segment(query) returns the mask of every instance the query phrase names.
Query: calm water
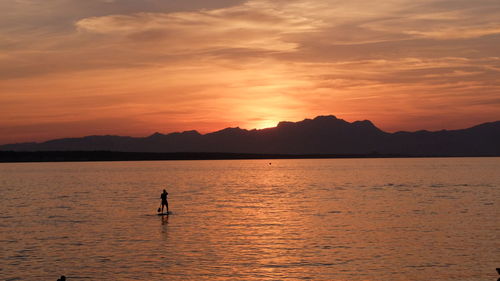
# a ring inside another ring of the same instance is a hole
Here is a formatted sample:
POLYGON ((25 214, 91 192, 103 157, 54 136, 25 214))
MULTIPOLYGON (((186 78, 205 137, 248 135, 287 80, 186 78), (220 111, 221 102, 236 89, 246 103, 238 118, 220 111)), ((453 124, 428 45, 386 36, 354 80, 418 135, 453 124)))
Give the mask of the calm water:
POLYGON ((499 277, 494 269, 500 265, 500 158, 456 158, 452 159, 368 159, 204 161, 0 164, 0 280, 55 280, 62 274, 94 280, 420 280, 495 280, 499 277), (168 189, 172 215, 163 218, 156 215, 162 188, 168 189))

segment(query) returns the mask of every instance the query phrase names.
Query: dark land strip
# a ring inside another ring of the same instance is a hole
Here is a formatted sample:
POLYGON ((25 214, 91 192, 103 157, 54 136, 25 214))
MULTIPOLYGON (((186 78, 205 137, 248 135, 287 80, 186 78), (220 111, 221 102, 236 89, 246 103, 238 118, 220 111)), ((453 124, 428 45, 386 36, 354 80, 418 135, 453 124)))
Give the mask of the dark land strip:
MULTIPOLYGON (((104 161, 149 161, 172 160, 222 160, 255 159, 324 159, 347 158, 403 158, 426 157, 458 157, 455 155, 415 155, 393 154, 380 154, 376 153, 366 154, 263 154, 241 153, 215 153, 193 152, 160 153, 148 152, 128 152, 106 151, 0 151, 0 163, 7 163, 32 162, 81 162, 104 161)), ((499 155, 477 155, 483 157, 494 157, 499 155)))

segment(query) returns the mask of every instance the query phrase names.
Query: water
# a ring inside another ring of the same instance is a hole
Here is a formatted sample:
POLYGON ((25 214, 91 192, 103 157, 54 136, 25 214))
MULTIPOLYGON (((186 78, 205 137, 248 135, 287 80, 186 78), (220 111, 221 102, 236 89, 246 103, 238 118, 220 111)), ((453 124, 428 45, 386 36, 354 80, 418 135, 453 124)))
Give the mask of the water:
POLYGON ((500 266, 500 206, 500 158, 452 158, 448 159, 374 159, 195 161, 0 164, 0 280, 55 280, 60 276, 85 277, 89 280, 402 280, 494 280, 498 278, 495 268, 500 266), (168 190, 172 215, 166 217, 156 216, 163 187, 168 190))

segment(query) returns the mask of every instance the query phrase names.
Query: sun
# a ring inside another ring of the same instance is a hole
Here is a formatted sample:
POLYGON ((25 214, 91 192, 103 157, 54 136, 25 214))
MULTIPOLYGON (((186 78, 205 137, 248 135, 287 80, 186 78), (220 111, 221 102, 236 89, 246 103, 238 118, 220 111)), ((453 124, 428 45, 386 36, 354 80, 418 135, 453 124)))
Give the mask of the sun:
POLYGON ((278 122, 273 120, 261 120, 255 124, 255 128, 258 129, 263 129, 275 127, 277 126, 278 122))

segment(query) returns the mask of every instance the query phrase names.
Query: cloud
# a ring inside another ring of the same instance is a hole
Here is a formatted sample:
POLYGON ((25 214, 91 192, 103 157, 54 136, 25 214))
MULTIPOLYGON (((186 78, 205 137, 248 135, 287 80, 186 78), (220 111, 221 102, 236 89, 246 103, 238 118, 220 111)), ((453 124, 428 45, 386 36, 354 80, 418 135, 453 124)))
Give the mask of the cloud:
POLYGON ((84 4, 80 1, 69 1, 85 11, 77 13, 61 0, 50 0, 46 2, 21 1, 18 5, 29 10, 12 14, 17 15, 31 15, 33 10, 55 9, 50 13, 42 13, 38 18, 64 14, 69 9, 75 13, 72 18, 79 16, 62 28, 53 28, 49 25, 43 25, 28 32, 0 32, 7 52, 0 66, 0 74, 13 77, 63 71, 111 68, 126 68, 184 60, 188 63, 197 60, 216 60, 220 62, 255 60, 261 57, 270 57, 280 61, 308 61, 313 62, 363 60, 377 58, 398 60, 405 57, 469 57, 479 55, 494 56, 499 28, 493 24, 495 16, 499 14, 500 8, 495 2, 484 0, 485 5, 472 5, 462 1, 455 5, 429 0, 417 4, 404 0, 371 3, 361 0, 347 2, 331 0, 322 1, 308 0, 276 1, 261 0, 239 1, 219 1, 226 7, 208 6, 204 9, 196 9, 202 3, 190 0, 192 11, 163 5, 161 1, 148 1, 142 6, 133 1, 116 1, 112 3, 94 0, 84 4), (97 16, 86 16, 93 12, 97 16))
POLYGON ((464 28, 459 28, 455 27, 451 28, 442 28, 437 30, 431 31, 408 31, 407 33, 411 35, 415 35, 429 38, 442 39, 452 39, 471 38, 475 38, 495 34, 500 34, 500 24, 496 26, 495 25, 491 26, 485 26, 478 28, 470 28, 472 27, 464 28))
POLYGON ((202 9, 218 9, 238 5, 244 2, 243 0, 210 0, 212 1, 201 0, 167 1, 161 0, 117 0, 113 1, 105 0, 46 0, 42 1, 34 0, 4 0, 0 2, 0 8, 3 12, 0 22, 0 26, 5 27, 17 26, 22 28, 33 27, 42 25, 54 28, 58 26, 70 24, 75 21, 84 18, 95 16, 103 16, 115 14, 131 14, 144 12, 146 13, 150 12, 171 13, 185 11, 194 11, 202 9))
POLYGON ((417 6, 404 7, 398 12, 398 16, 366 23, 364 26, 380 31, 391 32, 397 32, 402 34, 406 34, 420 38, 429 38, 441 40, 468 38, 474 38, 494 34, 499 34, 500 30, 500 26, 495 19, 497 18, 500 11, 500 4, 496 1, 481 1, 481 3, 466 1, 454 1, 444 0, 442 1, 427 1, 417 6))
POLYGON ((77 21, 76 26, 80 32, 90 32, 110 36, 123 37, 137 44, 145 43, 162 44, 161 49, 176 52, 185 51, 228 49, 242 48, 260 50, 285 51, 292 51, 297 47, 297 43, 283 40, 285 34, 303 33, 313 30, 319 25, 315 20, 283 12, 270 5, 258 5, 260 1, 254 1, 240 6, 221 9, 192 12, 166 13, 141 13, 130 15, 115 15, 87 18, 77 21))

